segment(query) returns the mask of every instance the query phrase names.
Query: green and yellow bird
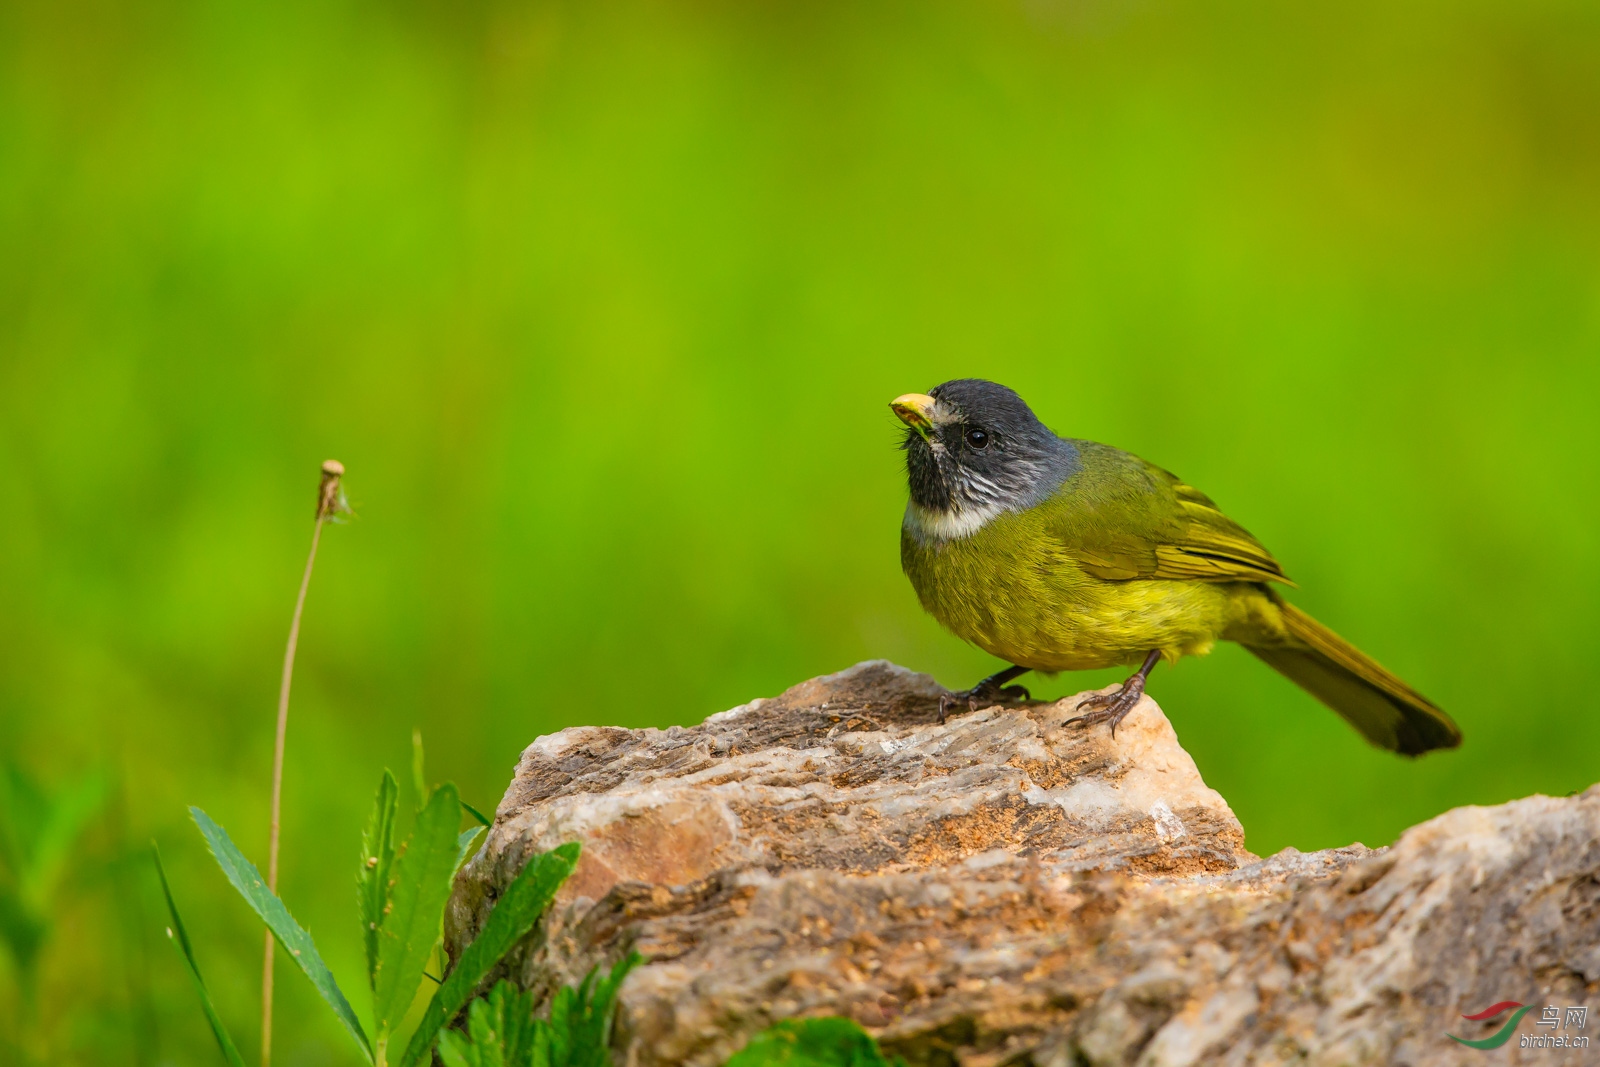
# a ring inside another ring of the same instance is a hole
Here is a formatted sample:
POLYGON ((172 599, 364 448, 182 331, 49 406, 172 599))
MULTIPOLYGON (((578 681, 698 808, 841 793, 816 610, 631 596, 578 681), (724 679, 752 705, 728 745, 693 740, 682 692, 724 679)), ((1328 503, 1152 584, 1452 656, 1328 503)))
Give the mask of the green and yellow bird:
POLYGON ((1030 669, 1048 673, 1138 664, 1138 671, 1114 693, 1090 696, 1077 706, 1092 709, 1068 722, 1117 725, 1136 704, 1157 661, 1207 653, 1218 640, 1234 640, 1334 710, 1374 744, 1408 756, 1459 745, 1462 735, 1448 715, 1376 662, 1278 595, 1271 583, 1291 584, 1270 552, 1204 495, 1168 472, 1122 450, 1088 441, 1061 438, 1042 424, 1016 392, 993 382, 966 378, 893 400, 890 408, 908 426, 905 441, 910 498, 902 528, 902 564, 924 608, 953 633, 1013 665, 942 701, 941 718, 958 702, 971 707, 1029 696, 1023 687, 1006 684, 1030 669))

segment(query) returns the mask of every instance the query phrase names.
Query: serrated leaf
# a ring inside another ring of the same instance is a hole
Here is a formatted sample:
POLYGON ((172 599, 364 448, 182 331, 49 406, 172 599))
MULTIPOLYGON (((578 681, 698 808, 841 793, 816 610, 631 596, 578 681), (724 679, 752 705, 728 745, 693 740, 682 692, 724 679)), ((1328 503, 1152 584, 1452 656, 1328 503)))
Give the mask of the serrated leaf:
POLYGON ((361 864, 357 876, 358 903, 367 965, 369 987, 373 985, 378 964, 379 933, 389 899, 391 874, 395 855, 394 828, 398 799, 398 787, 393 775, 386 769, 379 786, 362 844, 361 864))
POLYGON ((531 930, 575 866, 582 847, 578 842, 570 842, 530 860, 508 886, 489 915, 477 938, 464 949, 459 960, 433 997, 400 1062, 401 1067, 415 1067, 428 1055, 445 1023, 465 1006, 497 962, 531 930))
POLYGON ((166 932, 170 941, 174 944, 199 997, 205 1015, 224 1058, 233 1067, 245 1067, 244 1062, 215 1008, 200 972, 187 933, 180 916, 156 845, 152 842, 151 851, 160 880, 172 925, 166 932))
POLYGON ((874 1039, 853 1020, 841 1016, 797 1020, 785 1020, 754 1036, 744 1048, 727 1061, 726 1067, 890 1067, 905 1064, 898 1056, 892 1062, 884 1056, 874 1039))
POLYGON ((501 979, 490 993, 471 1002, 465 1033, 446 1031, 439 1038, 439 1052, 447 1067, 611 1067, 609 1044, 617 994, 625 977, 643 958, 632 952, 601 978, 598 966, 592 968, 578 987, 563 987, 553 998, 549 1021, 532 1018, 532 993, 521 993, 510 983, 501 979))
POLYGON ((267 888, 265 880, 254 866, 233 843, 225 831, 197 807, 190 807, 191 814, 228 880, 266 924, 280 944, 305 974, 357 1043, 368 1060, 372 1060, 371 1044, 349 1004, 317 950, 311 937, 292 917, 280 899, 267 888))
POLYGON ((476 1043, 496 1043, 502 1067, 534 1067, 537 1059, 536 1052, 544 1027, 533 1016, 533 996, 531 992, 521 992, 509 982, 501 980, 486 997, 473 1002, 469 1029, 476 1043))
POLYGON ((394 866, 394 883, 389 895, 388 912, 380 926, 378 964, 373 980, 375 1024, 381 1037, 392 1033, 413 1002, 426 964, 437 939, 459 849, 457 829, 462 816, 455 787, 447 783, 438 788, 418 815, 413 834, 394 866))
POLYGON ((591 969, 578 987, 562 987, 552 1000, 549 1023, 550 1035, 550 1063, 562 1067, 610 1067, 609 1045, 617 995, 624 978, 644 959, 636 951, 631 953, 612 967, 604 979, 599 978, 599 966, 591 969))
POLYGON ((469 1009, 466 1032, 446 1031, 440 1036, 439 1052, 448 1067, 549 1067, 547 1026, 532 1016, 532 994, 520 992, 508 982, 501 980, 488 995, 473 1001, 469 1009))

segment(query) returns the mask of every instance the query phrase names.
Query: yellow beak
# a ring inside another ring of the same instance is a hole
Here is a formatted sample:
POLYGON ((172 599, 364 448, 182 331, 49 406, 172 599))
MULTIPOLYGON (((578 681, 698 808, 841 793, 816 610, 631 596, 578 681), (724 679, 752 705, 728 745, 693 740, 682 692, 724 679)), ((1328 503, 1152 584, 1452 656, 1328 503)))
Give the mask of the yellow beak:
POLYGON ((924 438, 928 438, 932 430, 932 414, 936 401, 930 396, 923 394, 906 394, 896 398, 890 404, 891 409, 898 418, 924 438))

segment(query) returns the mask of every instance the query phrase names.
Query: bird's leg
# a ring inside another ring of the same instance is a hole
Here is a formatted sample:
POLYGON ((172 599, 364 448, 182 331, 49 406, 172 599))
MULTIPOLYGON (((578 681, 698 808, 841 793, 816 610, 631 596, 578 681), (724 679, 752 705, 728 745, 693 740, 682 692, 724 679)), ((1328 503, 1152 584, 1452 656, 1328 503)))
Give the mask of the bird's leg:
POLYGON ((984 679, 967 691, 942 694, 940 699, 939 720, 941 724, 945 722, 951 708, 963 703, 971 710, 997 703, 1024 701, 1030 699, 1030 692, 1023 686, 1010 686, 1006 684, 1031 669, 1023 666, 1011 666, 984 679))
POLYGON ((1153 650, 1147 654, 1140 669, 1123 683, 1119 689, 1109 694, 1092 694, 1079 701, 1074 710, 1090 707, 1096 709, 1068 720, 1063 725, 1080 723, 1087 727, 1103 722, 1109 722, 1113 739, 1117 726, 1135 706, 1143 694, 1148 676, 1162 656, 1159 650, 1153 650))

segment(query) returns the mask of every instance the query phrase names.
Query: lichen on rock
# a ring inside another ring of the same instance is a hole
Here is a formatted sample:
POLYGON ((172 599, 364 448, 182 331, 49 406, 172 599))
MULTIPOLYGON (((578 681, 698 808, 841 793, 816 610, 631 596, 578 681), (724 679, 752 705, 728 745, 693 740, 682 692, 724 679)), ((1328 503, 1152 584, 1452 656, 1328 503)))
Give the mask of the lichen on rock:
POLYGON ((648 959, 621 992, 616 1063, 718 1065, 772 1020, 800 1015, 847 1014, 913 1064, 989 1064, 1458 1063, 1445 1031, 1482 1036, 1458 1016, 1505 998, 1586 1004, 1600 983, 1600 789, 1567 800, 1537 797, 1490 809, 1458 809, 1409 831, 1390 849, 1347 848, 1255 858, 1226 802, 1205 784, 1161 711, 1147 696, 1116 734, 1063 726, 1074 700, 985 709, 936 722, 940 687, 929 678, 878 660, 684 726, 660 731, 581 727, 538 739, 525 751, 483 847, 458 877, 445 928, 450 952, 470 940, 502 888, 532 853, 578 838, 585 853, 540 932, 505 961, 507 975, 544 994, 637 947, 648 959))

